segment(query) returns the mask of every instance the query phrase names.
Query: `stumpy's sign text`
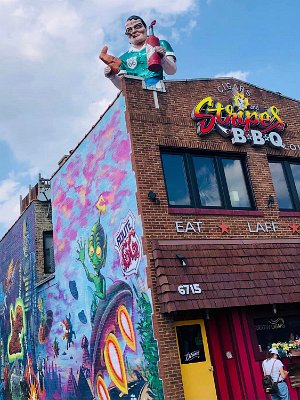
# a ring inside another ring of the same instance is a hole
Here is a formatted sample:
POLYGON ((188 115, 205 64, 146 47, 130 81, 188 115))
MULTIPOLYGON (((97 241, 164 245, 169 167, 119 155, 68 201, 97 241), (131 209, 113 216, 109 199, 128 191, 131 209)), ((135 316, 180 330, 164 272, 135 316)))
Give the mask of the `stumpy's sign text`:
POLYGON ((205 136, 214 130, 218 132, 226 138, 231 138, 233 145, 241 145, 248 142, 255 146, 260 146, 267 144, 276 148, 284 148, 283 142, 280 134, 285 130, 286 124, 282 119, 276 106, 270 106, 268 110, 263 110, 256 106, 251 106, 248 99, 243 93, 235 92, 234 96, 229 103, 224 105, 220 102, 216 101, 210 96, 203 99, 194 107, 191 116, 196 123, 197 133, 200 136, 205 136))

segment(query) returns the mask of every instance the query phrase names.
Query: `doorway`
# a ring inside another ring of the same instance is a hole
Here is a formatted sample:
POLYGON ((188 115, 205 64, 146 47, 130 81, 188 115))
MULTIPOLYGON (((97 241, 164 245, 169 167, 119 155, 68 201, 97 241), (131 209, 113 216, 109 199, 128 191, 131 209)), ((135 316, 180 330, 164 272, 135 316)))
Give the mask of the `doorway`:
POLYGON ((181 370, 185 400, 217 400, 217 398, 211 361, 208 346, 204 320, 194 320, 192 321, 186 321, 176 322, 176 334, 181 370))

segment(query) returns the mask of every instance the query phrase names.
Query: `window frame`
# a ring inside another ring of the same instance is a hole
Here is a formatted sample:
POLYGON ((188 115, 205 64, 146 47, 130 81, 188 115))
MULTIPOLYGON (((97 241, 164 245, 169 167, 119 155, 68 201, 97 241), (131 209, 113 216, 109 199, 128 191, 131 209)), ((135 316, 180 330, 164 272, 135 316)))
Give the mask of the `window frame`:
MULTIPOLYGON (((279 203, 277 208, 281 211, 291 212, 300 211, 300 194, 298 195, 293 175, 290 164, 296 164, 300 165, 299 160, 291 159, 284 159, 268 158, 269 169, 271 163, 281 164, 286 183, 287 188, 293 208, 280 208, 279 203)), ((272 180, 272 182, 276 196, 277 197, 276 189, 273 182, 273 179, 270 168, 270 173, 272 180)))
POLYGON ((255 328, 255 324, 254 321, 259 318, 269 318, 271 319, 277 316, 287 317, 294 316, 300 316, 299 310, 293 305, 287 309, 286 307, 283 307, 282 310, 278 310, 276 314, 272 313, 270 305, 269 307, 263 306, 260 310, 256 311, 252 311, 249 309, 247 313, 247 319, 250 336, 251 341, 254 355, 254 359, 257 361, 263 361, 266 357, 266 351, 260 351, 259 346, 258 340, 255 328))
POLYGON ((161 148, 160 153, 161 163, 168 205, 170 208, 191 209, 224 210, 257 210, 249 173, 247 163, 246 154, 202 151, 201 152, 188 149, 179 149, 161 148), (163 154, 175 155, 179 155, 183 157, 183 166, 184 164, 188 190, 191 201, 191 205, 170 204, 169 196, 167 188, 167 182, 163 165, 163 154), (199 191, 193 157, 201 157, 212 158, 221 201, 221 206, 206 206, 201 204, 199 191), (229 191, 226 180, 222 159, 240 160, 241 164, 241 167, 250 204, 250 207, 232 207, 230 199, 229 191))
MULTIPOLYGON (((49 230, 47 231, 43 231, 43 251, 44 267, 44 271, 43 271, 45 275, 50 275, 55 273, 55 259, 54 262, 54 267, 53 271, 47 270, 46 265, 47 267, 46 258, 46 237, 47 237, 51 236, 53 241, 53 230, 49 230)), ((54 251, 54 241, 53 243, 53 253, 54 251)), ((54 258, 54 253, 53 255, 53 260, 54 258)))

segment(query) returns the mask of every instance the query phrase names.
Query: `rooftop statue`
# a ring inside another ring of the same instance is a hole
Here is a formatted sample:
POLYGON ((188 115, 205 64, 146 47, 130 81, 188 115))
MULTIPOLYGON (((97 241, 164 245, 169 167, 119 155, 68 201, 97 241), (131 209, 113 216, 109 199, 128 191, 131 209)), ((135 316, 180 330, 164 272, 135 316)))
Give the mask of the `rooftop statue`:
POLYGON ((149 30, 149 36, 147 36, 147 29, 146 24, 141 17, 134 15, 128 18, 125 25, 125 34, 129 39, 130 47, 128 51, 123 54, 118 58, 108 54, 108 47, 106 46, 103 48, 99 57, 107 65, 104 70, 105 76, 110 79, 117 88, 121 90, 121 75, 125 74, 144 78, 147 87, 155 85, 159 81, 163 79, 163 73, 170 75, 176 74, 176 58, 173 50, 171 46, 167 41, 158 39, 153 33, 153 26, 157 21, 153 21, 150 25, 149 30))

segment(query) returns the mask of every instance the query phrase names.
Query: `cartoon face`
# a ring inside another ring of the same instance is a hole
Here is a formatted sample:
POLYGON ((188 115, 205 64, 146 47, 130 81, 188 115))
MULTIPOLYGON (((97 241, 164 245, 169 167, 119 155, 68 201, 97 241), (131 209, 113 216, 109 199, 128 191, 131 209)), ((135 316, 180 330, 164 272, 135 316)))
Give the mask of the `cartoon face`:
POLYGON ((99 220, 93 225, 91 235, 89 239, 88 246, 88 253, 91 263, 93 266, 95 271, 98 271, 105 266, 106 257, 107 249, 107 239, 105 236, 103 228, 99 220))
POLYGON ((143 22, 139 19, 135 20, 130 20, 126 22, 125 27, 126 31, 125 31, 127 36, 129 37, 130 41, 133 46, 139 45, 143 45, 145 42, 147 38, 147 31, 142 23, 143 22))
POLYGON ((14 323, 14 328, 16 332, 17 333, 21 333, 23 328, 23 311, 21 306, 19 305, 16 307, 16 311, 14 323))

